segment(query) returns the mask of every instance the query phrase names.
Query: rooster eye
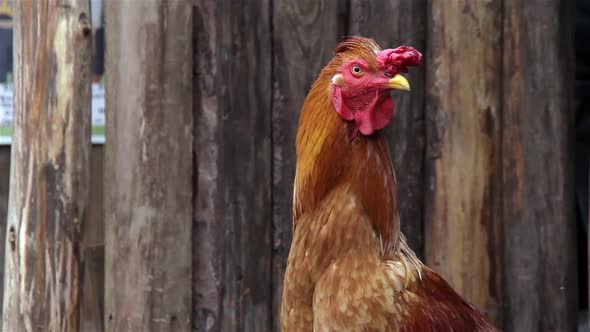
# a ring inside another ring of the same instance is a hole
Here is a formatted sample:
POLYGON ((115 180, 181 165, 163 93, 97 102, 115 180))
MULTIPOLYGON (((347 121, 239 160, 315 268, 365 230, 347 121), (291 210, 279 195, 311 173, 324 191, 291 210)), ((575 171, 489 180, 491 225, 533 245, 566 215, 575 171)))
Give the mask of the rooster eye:
POLYGON ((362 68, 358 66, 353 66, 351 70, 353 74, 357 75, 361 73, 362 73, 362 68))

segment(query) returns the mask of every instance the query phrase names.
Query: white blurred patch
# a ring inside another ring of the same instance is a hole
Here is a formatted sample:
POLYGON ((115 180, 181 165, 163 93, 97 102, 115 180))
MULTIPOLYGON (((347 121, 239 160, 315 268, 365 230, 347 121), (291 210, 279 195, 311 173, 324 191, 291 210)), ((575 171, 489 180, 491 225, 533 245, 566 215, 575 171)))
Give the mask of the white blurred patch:
POLYGON ((332 79, 332 84, 335 85, 342 86, 344 83, 344 76, 341 74, 339 73, 335 75, 334 76, 332 79))

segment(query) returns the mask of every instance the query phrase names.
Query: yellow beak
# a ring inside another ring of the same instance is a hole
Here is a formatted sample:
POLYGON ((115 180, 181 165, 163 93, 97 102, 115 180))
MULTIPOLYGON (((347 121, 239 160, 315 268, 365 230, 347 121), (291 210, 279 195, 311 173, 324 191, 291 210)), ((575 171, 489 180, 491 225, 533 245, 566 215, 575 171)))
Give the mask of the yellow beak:
POLYGON ((387 87, 391 88, 392 89, 398 89, 403 90, 410 91, 410 85, 408 81, 405 77, 400 74, 397 74, 387 82, 387 87))

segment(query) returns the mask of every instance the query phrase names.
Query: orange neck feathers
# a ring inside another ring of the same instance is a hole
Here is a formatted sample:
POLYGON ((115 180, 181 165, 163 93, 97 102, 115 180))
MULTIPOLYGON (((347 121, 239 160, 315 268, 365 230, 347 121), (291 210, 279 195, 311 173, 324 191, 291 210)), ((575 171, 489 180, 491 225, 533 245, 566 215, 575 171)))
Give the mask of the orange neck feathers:
POLYGON ((359 135, 355 137, 353 124, 342 120, 335 111, 330 98, 331 80, 338 67, 338 58, 334 59, 322 72, 314 84, 303 105, 297 137, 297 161, 294 198, 294 228, 301 214, 314 210, 328 193, 338 185, 348 183, 363 206, 382 242, 383 255, 390 258, 399 247, 399 223, 397 219, 395 203, 395 178, 387 142, 381 131, 369 136, 359 135))

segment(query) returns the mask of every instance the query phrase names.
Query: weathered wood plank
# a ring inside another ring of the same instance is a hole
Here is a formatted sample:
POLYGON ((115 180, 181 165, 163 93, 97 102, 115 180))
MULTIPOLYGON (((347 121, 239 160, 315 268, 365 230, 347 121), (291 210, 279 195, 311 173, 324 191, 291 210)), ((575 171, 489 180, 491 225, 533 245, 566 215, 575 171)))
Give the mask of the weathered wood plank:
POLYGON ((195 225, 195 253, 196 257, 195 274, 195 328, 199 331, 270 331, 271 327, 271 210, 270 191, 271 187, 270 114, 271 90, 270 1, 197 1, 195 11, 196 59, 196 94, 200 99, 195 104, 196 127, 196 154, 199 173, 195 225), (223 294, 219 289, 219 283, 223 288, 223 294))
POLYGON ((191 324, 191 224, 193 209, 192 203, 193 147, 192 84, 192 5, 185 1, 110 1, 106 6, 107 68, 106 104, 107 114, 105 162, 105 331, 189 331, 191 324))
POLYGON ((104 189, 103 182, 103 146, 99 145, 92 146, 90 166, 90 188, 89 196, 88 217, 83 231, 84 265, 83 295, 81 313, 81 331, 88 332, 100 332, 104 331, 104 326, 103 322, 104 314, 104 214, 103 193, 104 189))
POLYGON ((89 213, 88 220, 84 228, 84 243, 85 247, 95 247, 104 246, 104 169, 103 165, 104 161, 104 147, 101 145, 94 145, 91 150, 90 171, 89 213))
MULTIPOLYGON (((423 257, 424 238, 423 233, 424 187, 424 159, 425 139, 424 114, 425 64, 407 73, 412 89, 412 93, 395 93, 395 107, 391 127, 387 129, 390 140, 391 153, 397 180, 398 205, 402 231, 407 238, 411 248, 421 257, 423 257)), ((351 0, 349 35, 357 34, 375 39, 382 48, 392 48, 402 45, 409 45, 425 53, 426 0, 416 0, 412 1, 400 0, 389 1, 383 0, 371 1, 351 0)))
POLYGON ((503 98, 504 102, 503 129, 503 187, 504 263, 505 331, 576 331, 577 294, 576 245, 573 189, 573 84, 574 80, 573 59, 573 1, 539 1, 517 0, 504 2, 504 11, 503 98))
POLYGON ((320 71, 331 58, 333 49, 345 34, 347 8, 345 1, 327 0, 306 0, 300 1, 278 0, 273 2, 273 61, 272 144, 273 178, 272 189, 273 211, 273 285, 273 331, 280 331, 279 310, 285 266, 292 236, 292 207, 293 183, 295 168, 295 138, 299 117, 299 112, 309 88, 320 71))
POLYGON ((500 152, 501 80, 501 33, 502 29, 501 12, 502 1, 477 2, 463 0, 449 2, 429 1, 428 16, 429 21, 426 84, 426 120, 427 136, 425 212, 425 247, 427 264, 444 277, 463 295, 493 321, 499 322, 501 286, 500 195, 499 179, 501 170, 500 152))
POLYGON ((194 62, 193 77, 194 148, 193 157, 196 173, 193 179, 194 205, 192 244, 192 268, 193 272, 192 289, 192 330, 202 332, 221 332, 222 317, 223 287, 224 241, 225 237, 224 228, 223 153, 223 110, 228 108, 226 98, 228 90, 223 88, 224 83, 223 78, 218 72, 223 69, 221 62, 223 50, 219 44, 221 31, 219 18, 223 7, 218 6, 219 2, 195 0, 193 19, 194 62))
POLYGON ((229 107, 223 111, 224 173, 225 221, 225 262, 224 283, 226 290, 224 297, 224 318, 221 331, 252 332, 271 330, 272 296, 271 250, 272 214, 270 197, 271 183, 271 112, 270 105, 272 96, 271 71, 270 0, 254 1, 230 1, 227 31, 231 33, 228 46, 229 60, 224 66, 224 82, 231 92, 228 96, 229 107), (232 316, 237 317, 238 325, 231 321, 232 316))
MULTIPOLYGON (((0 239, 4 240, 6 235, 6 229, 7 221, 6 223, 8 205, 9 191, 10 159, 11 149, 7 146, 2 146, 0 149, 0 239)), ((5 245, 0 245, 0 280, 3 280, 4 274, 5 245)), ((0 303, 2 303, 3 295, 3 282, 0 282, 0 303)), ((0 332, 2 325, 0 321, 0 332)))
POLYGON ((15 1, 14 39, 15 114, 8 214, 8 233, 6 247, 3 320, 5 331, 79 331, 82 272, 81 232, 87 208, 90 149, 90 90, 91 31, 88 1, 78 0, 65 1, 15 1))
POLYGON ((104 246, 86 247, 84 250, 84 269, 83 292, 83 297, 81 305, 81 310, 80 331, 89 332, 100 332, 104 331, 104 273, 104 246))

